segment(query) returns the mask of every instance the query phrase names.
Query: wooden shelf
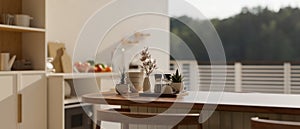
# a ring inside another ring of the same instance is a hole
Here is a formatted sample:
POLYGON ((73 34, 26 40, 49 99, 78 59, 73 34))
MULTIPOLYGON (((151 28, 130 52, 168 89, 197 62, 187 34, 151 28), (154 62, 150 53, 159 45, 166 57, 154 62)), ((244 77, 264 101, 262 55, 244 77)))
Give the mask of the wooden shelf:
POLYGON ((0 71, 0 75, 6 75, 21 74, 42 74, 46 72, 42 70, 29 70, 27 71, 0 71))
POLYGON ((8 31, 21 32, 37 32, 44 33, 45 31, 45 29, 40 28, 26 27, 18 26, 8 25, 0 24, 0 30, 4 31, 8 31))
POLYGON ((119 74, 112 72, 104 72, 102 73, 55 73, 47 74, 48 77, 51 76, 49 77, 54 76, 63 76, 64 79, 75 79, 90 78, 108 77, 118 76, 119 74))
POLYGON ((64 103, 65 105, 70 104, 77 103, 81 102, 81 97, 72 97, 70 98, 66 98, 64 99, 64 103))

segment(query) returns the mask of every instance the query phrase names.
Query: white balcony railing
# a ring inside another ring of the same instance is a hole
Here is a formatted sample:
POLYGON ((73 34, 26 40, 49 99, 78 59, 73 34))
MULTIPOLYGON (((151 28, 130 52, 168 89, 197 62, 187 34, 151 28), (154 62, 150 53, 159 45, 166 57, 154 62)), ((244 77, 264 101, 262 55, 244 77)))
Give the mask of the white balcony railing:
POLYGON ((233 92, 257 92, 268 93, 291 94, 300 94, 300 65, 292 65, 289 63, 285 63, 281 65, 243 65, 237 61, 234 65, 199 65, 194 61, 171 61, 171 70, 175 70, 177 67, 181 71, 184 77, 184 84, 187 90, 193 90, 198 89, 204 91, 206 91, 220 87, 220 89, 224 87, 224 91, 233 92))

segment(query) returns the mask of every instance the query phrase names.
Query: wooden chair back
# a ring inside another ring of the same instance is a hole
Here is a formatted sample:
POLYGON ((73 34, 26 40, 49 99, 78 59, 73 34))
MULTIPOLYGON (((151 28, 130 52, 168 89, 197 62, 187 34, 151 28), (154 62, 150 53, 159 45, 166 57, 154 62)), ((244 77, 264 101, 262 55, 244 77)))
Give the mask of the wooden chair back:
POLYGON ((251 117, 251 129, 300 129, 300 124, 299 122, 283 121, 273 120, 261 119, 257 117, 253 117, 252 119, 251 117))

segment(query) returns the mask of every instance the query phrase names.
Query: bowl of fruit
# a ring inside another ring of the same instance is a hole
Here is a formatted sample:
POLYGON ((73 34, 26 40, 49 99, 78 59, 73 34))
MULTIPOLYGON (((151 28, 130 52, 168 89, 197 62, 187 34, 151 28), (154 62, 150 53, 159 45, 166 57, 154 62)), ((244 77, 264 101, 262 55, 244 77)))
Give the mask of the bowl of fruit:
POLYGON ((98 63, 99 64, 95 64, 94 67, 94 72, 112 72, 112 67, 109 66, 104 64, 98 63))
POLYGON ((112 67, 107 65, 103 63, 94 63, 94 61, 87 61, 83 63, 82 62, 78 62, 74 63, 74 71, 80 73, 95 72, 112 72, 112 67))
POLYGON ((74 64, 74 70, 75 72, 84 73, 88 72, 90 68, 90 64, 87 62, 83 63, 81 62, 77 62, 75 63, 74 64))

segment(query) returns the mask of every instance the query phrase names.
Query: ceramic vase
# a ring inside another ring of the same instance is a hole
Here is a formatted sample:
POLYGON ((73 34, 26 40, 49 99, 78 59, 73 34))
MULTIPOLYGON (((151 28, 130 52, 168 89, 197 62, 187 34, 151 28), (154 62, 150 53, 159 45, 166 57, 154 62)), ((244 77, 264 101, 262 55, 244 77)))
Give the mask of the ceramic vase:
POLYGON ((171 85, 174 90, 175 90, 175 93, 178 93, 182 91, 183 90, 183 86, 182 82, 178 83, 172 83, 171 85))
POLYGON ((150 85, 150 83, 149 76, 148 76, 144 78, 143 85, 143 92, 150 92, 151 83, 150 85))

